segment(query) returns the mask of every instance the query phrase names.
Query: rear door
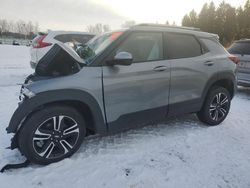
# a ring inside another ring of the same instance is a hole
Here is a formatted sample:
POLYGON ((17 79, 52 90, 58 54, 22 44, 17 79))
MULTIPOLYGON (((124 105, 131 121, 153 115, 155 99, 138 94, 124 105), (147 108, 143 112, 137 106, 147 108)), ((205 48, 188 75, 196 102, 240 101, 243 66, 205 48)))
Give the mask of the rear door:
POLYGON ((129 34, 127 38, 116 47, 109 59, 112 59, 119 52, 127 52, 131 53, 133 57, 133 61, 132 65, 128 66, 117 65, 113 66, 103 66, 103 73, 104 99, 106 111, 106 118, 110 129, 115 130, 127 129, 136 125, 151 122, 157 119, 165 118, 167 112, 168 98, 169 94, 170 72, 170 66, 168 61, 164 60, 163 39, 163 32, 141 32, 137 31, 129 34))
POLYGON ((166 55, 171 64, 171 80, 169 102, 169 115, 175 115, 179 114, 184 113, 194 112, 200 109, 201 105, 201 100, 202 94, 207 82, 212 75, 217 72, 219 67, 214 61, 210 53, 206 52, 202 47, 202 45, 199 41, 194 35, 178 33, 166 33, 165 41, 166 39, 166 55))

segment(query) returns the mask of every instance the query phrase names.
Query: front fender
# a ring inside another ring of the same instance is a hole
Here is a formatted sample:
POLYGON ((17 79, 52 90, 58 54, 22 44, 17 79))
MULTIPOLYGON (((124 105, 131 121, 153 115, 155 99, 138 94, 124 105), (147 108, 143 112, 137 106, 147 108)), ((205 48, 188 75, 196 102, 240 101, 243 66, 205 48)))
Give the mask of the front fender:
POLYGON ((37 110, 44 105, 49 103, 56 102, 64 101, 65 100, 70 101, 70 100, 74 101, 78 101, 83 103, 89 107, 91 111, 94 118, 94 128, 97 133, 105 133, 107 130, 107 126, 105 121, 104 120, 104 114, 101 109, 100 106, 94 97, 90 94, 86 92, 72 89, 68 90, 69 89, 65 90, 58 90, 50 91, 39 93, 35 96, 29 99, 24 100, 23 102, 19 104, 18 108, 15 111, 6 130, 7 130, 7 133, 17 133, 23 122, 28 116, 28 115, 37 110))

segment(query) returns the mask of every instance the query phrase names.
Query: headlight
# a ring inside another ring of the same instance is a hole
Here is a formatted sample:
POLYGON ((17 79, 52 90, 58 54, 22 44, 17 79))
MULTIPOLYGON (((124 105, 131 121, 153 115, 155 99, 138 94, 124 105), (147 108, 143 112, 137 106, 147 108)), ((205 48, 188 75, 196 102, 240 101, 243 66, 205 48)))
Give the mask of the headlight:
POLYGON ((29 98, 31 98, 35 96, 35 93, 34 93, 28 89, 24 87, 22 87, 20 95, 21 99, 23 95, 29 98))

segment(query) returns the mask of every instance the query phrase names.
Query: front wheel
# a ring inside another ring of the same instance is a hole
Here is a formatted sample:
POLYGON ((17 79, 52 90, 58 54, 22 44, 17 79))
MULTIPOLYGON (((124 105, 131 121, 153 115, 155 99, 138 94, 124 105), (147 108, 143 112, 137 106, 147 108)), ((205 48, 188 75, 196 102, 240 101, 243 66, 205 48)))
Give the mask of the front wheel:
POLYGON ((30 118, 26 121, 24 123, 18 135, 18 140, 19 150, 32 162, 39 164, 48 164, 59 161, 65 158, 70 156, 76 152, 80 146, 86 133, 85 122, 83 118, 79 112, 73 108, 65 106, 48 106, 43 109, 32 114, 30 118))
POLYGON ((227 116, 230 109, 231 99, 231 97, 227 89, 226 89, 222 87, 213 87, 209 92, 206 98, 203 106, 200 112, 197 113, 199 120, 211 126, 217 125, 221 123, 227 116))

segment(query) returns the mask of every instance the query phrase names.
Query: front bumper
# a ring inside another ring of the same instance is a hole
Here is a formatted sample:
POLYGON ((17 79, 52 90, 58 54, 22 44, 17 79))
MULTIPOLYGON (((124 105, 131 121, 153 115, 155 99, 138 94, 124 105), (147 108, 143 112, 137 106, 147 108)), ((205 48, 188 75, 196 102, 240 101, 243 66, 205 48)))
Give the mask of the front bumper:
POLYGON ((35 96, 35 94, 24 87, 24 85, 29 83, 34 76, 33 73, 26 78, 24 83, 21 87, 19 98, 20 101, 17 108, 12 116, 8 126, 6 129, 7 133, 15 133, 15 134, 11 140, 11 144, 10 149, 14 149, 17 148, 17 133, 24 120, 25 120, 27 116, 31 111, 31 110, 27 104, 27 101, 25 100, 28 100, 35 96))

